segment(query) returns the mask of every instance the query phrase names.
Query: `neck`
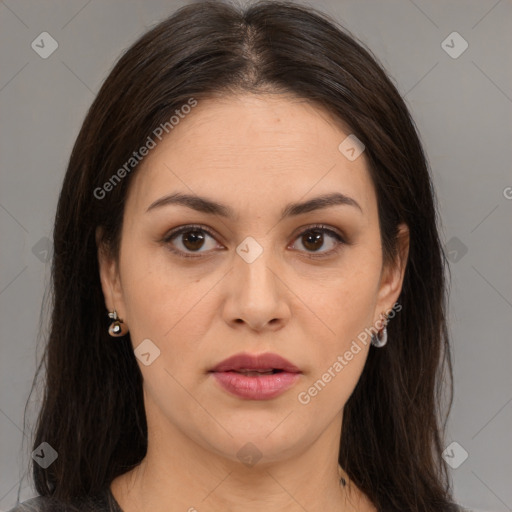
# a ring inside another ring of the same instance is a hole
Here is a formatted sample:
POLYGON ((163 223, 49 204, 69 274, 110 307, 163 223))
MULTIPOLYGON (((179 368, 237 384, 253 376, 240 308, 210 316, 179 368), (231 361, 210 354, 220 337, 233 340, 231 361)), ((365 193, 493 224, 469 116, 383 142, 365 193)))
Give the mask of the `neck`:
MULTIPOLYGON (((167 511, 212 512, 220 510, 228 512, 260 512, 263 505, 266 512, 297 512, 307 510, 319 510, 337 512, 354 511, 353 504, 361 501, 362 496, 335 459, 321 458, 316 448, 293 458, 271 463, 258 462, 250 466, 214 455, 200 457, 164 456, 164 452, 148 444, 148 454, 137 467, 115 479, 111 487, 112 492, 124 512, 167 511)), ((361 507, 356 510, 367 510, 361 507)))
POLYGON ((176 511, 201 512, 261 512, 262 508, 267 512, 303 512, 307 510, 321 510, 325 512, 374 511, 363 495, 338 465, 339 446, 342 417, 338 416, 317 439, 302 444, 307 448, 289 450, 285 455, 281 450, 287 439, 279 438, 279 431, 275 429, 272 435, 252 439, 253 443, 223 435, 216 450, 202 438, 197 441, 189 434, 168 421, 154 421, 155 417, 148 413, 148 449, 145 457, 139 465, 114 480, 111 486, 112 493, 124 512, 172 512, 176 511), (252 459, 236 455, 245 446, 245 455, 253 455, 252 459))

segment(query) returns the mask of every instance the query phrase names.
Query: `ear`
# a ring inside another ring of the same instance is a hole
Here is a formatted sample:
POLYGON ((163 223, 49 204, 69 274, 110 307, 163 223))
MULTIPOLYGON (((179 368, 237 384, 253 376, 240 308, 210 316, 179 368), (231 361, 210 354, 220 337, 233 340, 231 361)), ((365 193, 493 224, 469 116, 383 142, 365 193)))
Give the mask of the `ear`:
POLYGON ((119 275, 119 271, 117 263, 110 253, 103 237, 103 230, 101 226, 98 226, 95 233, 96 239, 98 261, 99 267, 100 279, 106 307, 110 313, 115 309, 122 320, 125 321, 125 310, 122 289, 119 275))
POLYGON ((392 309, 398 298, 401 291, 407 263, 409 251, 410 235, 408 226, 403 223, 399 225, 399 230, 397 236, 398 248, 397 255, 394 261, 384 265, 382 269, 375 312, 375 321, 382 317, 382 313, 388 313, 392 309))

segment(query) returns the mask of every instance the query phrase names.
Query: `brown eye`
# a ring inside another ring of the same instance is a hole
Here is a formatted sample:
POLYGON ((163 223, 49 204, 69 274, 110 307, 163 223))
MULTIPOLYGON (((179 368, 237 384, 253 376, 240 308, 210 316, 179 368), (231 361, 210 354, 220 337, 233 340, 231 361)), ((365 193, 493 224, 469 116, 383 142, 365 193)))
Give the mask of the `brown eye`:
POLYGON ((195 251, 201 248, 204 243, 205 237, 203 233, 197 230, 189 231, 181 234, 181 239, 183 244, 188 250, 195 251))
POLYGON ((216 247, 215 239, 211 233, 202 227, 186 226, 170 233, 163 241, 168 244, 170 249, 184 257, 199 257, 211 249, 216 247), (210 239, 214 242, 210 242, 210 247, 208 247, 208 239, 210 239), (202 251, 200 250, 206 247, 206 249, 202 251))
MULTIPOLYGON (((191 258, 197 258, 208 255, 212 249, 219 248, 216 244, 214 235, 207 229, 200 226, 184 226, 173 231, 164 238, 163 242, 167 244, 170 250, 182 257, 191 258)), ((327 257, 337 252, 342 245, 346 243, 342 236, 332 229, 327 228, 321 225, 311 227, 299 234, 296 240, 299 240, 303 248, 299 248, 300 252, 305 252, 308 257, 315 258, 327 257)))
POLYGON ((328 256, 336 252, 341 245, 345 243, 344 239, 337 232, 319 225, 318 227, 311 227, 299 234, 298 240, 307 253, 319 253, 318 256, 312 254, 311 257, 321 257, 328 256), (322 250, 323 248, 327 250, 322 250))
POLYGON ((302 235, 302 242, 304 247, 308 250, 312 251, 316 251, 320 249, 324 243, 324 234, 318 231, 309 231, 302 235))

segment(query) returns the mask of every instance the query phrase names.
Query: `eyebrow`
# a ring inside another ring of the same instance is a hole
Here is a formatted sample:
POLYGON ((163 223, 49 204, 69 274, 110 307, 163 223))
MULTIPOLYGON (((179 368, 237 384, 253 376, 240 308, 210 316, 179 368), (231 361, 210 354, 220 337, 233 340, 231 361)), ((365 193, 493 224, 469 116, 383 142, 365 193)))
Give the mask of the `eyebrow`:
MULTIPOLYGON (((180 205, 203 213, 216 215, 233 220, 236 216, 234 210, 228 206, 205 197, 194 195, 179 193, 177 192, 160 198, 155 201, 147 208, 146 212, 162 207, 172 205, 180 205)), ((341 193, 331 193, 314 198, 304 202, 291 203, 285 206, 281 212, 281 220, 288 217, 291 217, 334 206, 345 205, 354 207, 363 213, 362 208, 356 200, 348 196, 341 193)))

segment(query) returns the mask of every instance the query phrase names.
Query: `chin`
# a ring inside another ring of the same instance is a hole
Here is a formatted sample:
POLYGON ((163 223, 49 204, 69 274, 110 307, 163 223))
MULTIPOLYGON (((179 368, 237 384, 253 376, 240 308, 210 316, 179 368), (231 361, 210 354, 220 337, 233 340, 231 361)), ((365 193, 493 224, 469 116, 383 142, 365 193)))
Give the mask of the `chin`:
POLYGON ((319 433, 307 432, 304 424, 299 425, 290 421, 293 414, 283 422, 284 414, 277 418, 273 415, 273 420, 270 424, 267 418, 255 418, 250 419, 246 417, 243 424, 232 421, 228 424, 223 424, 231 436, 219 427, 215 438, 211 437, 211 430, 208 437, 202 438, 209 448, 225 458, 251 466, 256 464, 263 465, 287 459, 295 453, 299 453, 307 446, 313 443, 319 433))

